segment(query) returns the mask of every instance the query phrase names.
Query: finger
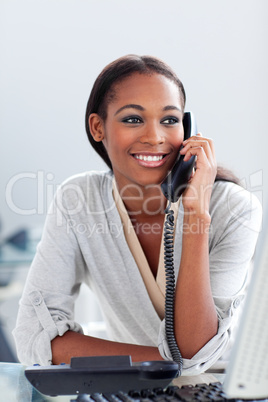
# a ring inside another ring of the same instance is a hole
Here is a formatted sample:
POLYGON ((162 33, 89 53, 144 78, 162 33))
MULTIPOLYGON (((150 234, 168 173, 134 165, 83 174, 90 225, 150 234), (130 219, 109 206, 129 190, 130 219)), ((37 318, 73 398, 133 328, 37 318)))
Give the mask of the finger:
POLYGON ((193 138, 191 141, 187 142, 181 150, 182 152, 180 153, 185 154, 186 154, 189 149, 197 147, 200 147, 204 148, 205 152, 209 154, 207 155, 211 154, 210 146, 207 140, 202 138, 202 139, 193 138))
POLYGON ((208 159, 215 159, 215 152, 213 140, 199 136, 194 136, 196 137, 192 137, 187 140, 183 142, 184 148, 183 146, 181 154, 186 154, 186 153, 190 148, 198 146, 202 146, 204 149, 207 155, 208 159))
POLYGON ((184 161, 188 161, 193 155, 196 156, 196 163, 197 167, 201 165, 205 165, 216 166, 216 160, 213 156, 210 147, 205 143, 200 144, 199 142, 195 142, 195 145, 191 144, 193 143, 188 144, 184 149, 183 147, 181 154, 183 155, 184 153, 184 161))
MULTIPOLYGON (((203 163, 207 163, 208 161, 207 155, 206 154, 202 146, 197 146, 193 147, 193 146, 185 150, 184 159, 183 159, 185 162, 189 160, 192 156, 196 156, 197 157, 196 164, 199 162, 203 163)), ((184 150, 185 149, 181 150, 184 151, 184 150)))
POLYGON ((195 168, 196 172, 201 171, 209 173, 210 177, 213 177, 213 181, 215 179, 216 173, 217 163, 216 165, 216 160, 212 159, 213 160, 209 160, 205 152, 203 147, 199 147, 198 146, 190 148, 184 157, 184 161, 186 162, 193 156, 197 157, 196 158, 195 168))
POLYGON ((196 141, 200 141, 204 140, 209 142, 213 142, 214 141, 209 138, 204 137, 203 138, 202 133, 198 132, 200 133, 198 133, 194 136, 192 136, 183 141, 182 145, 189 143, 187 142, 196 141))

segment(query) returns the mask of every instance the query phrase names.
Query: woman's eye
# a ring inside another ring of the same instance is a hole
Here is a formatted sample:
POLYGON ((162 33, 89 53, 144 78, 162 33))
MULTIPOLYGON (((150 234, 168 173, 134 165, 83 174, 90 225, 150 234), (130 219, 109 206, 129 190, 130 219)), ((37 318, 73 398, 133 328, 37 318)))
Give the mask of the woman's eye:
POLYGON ((124 118, 123 121, 125 123, 134 124, 138 124, 142 122, 142 121, 139 117, 133 116, 129 116, 131 117, 124 118))
POLYGON ((173 125, 179 122, 179 119, 175 117, 168 117, 161 121, 162 124, 173 125))

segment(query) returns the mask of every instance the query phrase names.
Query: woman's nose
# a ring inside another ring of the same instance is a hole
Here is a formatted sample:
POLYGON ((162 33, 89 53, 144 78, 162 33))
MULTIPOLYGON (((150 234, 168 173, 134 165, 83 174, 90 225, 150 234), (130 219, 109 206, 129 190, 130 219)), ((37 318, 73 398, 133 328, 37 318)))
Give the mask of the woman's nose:
POLYGON ((147 143, 151 145, 155 145, 160 144, 165 142, 164 136, 161 130, 161 128, 157 127, 153 126, 155 125, 150 125, 145 129, 141 137, 140 138, 140 142, 143 143, 147 143))

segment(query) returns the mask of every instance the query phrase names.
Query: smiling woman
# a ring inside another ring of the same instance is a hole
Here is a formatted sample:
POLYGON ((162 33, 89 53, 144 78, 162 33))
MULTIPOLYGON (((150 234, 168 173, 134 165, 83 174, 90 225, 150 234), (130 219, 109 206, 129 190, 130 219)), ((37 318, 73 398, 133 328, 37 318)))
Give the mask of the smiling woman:
POLYGON ((174 309, 174 334, 183 358, 183 374, 197 374, 217 364, 230 343, 230 335, 236 322, 237 301, 243 298, 249 265, 254 252, 261 219, 261 209, 257 200, 226 176, 218 174, 213 140, 198 134, 185 140, 183 122, 185 103, 185 92, 181 82, 168 65, 154 57, 129 55, 116 60, 104 68, 96 80, 89 98, 86 114, 86 130, 90 142, 109 167, 107 172, 89 172, 71 177, 58 190, 48 215, 42 239, 30 271, 21 303, 16 328, 14 332, 19 358, 24 364, 46 364, 68 362, 72 356, 130 354, 134 361, 172 359, 165 335, 165 283, 163 237, 166 201, 161 189, 161 184, 173 165, 179 152, 186 161, 195 155, 196 164, 188 185, 178 202, 173 204, 175 231, 174 243, 175 253, 174 259, 176 282, 174 309), (74 319, 74 305, 81 283, 86 283, 98 297, 108 329, 109 341, 84 335, 81 327, 74 319), (82 224, 90 234, 76 230, 82 224))

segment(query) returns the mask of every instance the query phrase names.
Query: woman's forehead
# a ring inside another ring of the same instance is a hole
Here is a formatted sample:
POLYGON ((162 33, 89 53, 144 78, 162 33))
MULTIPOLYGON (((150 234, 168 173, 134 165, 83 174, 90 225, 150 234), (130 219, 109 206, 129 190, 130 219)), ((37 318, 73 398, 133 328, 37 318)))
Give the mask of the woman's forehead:
POLYGON ((134 73, 130 76, 125 78, 119 82, 115 83, 111 89, 112 95, 111 101, 117 102, 121 102, 133 100, 138 100, 146 102, 146 100, 154 99, 165 102, 173 102, 181 104, 180 93, 179 89, 176 83, 163 75, 157 73, 149 74, 134 73))

